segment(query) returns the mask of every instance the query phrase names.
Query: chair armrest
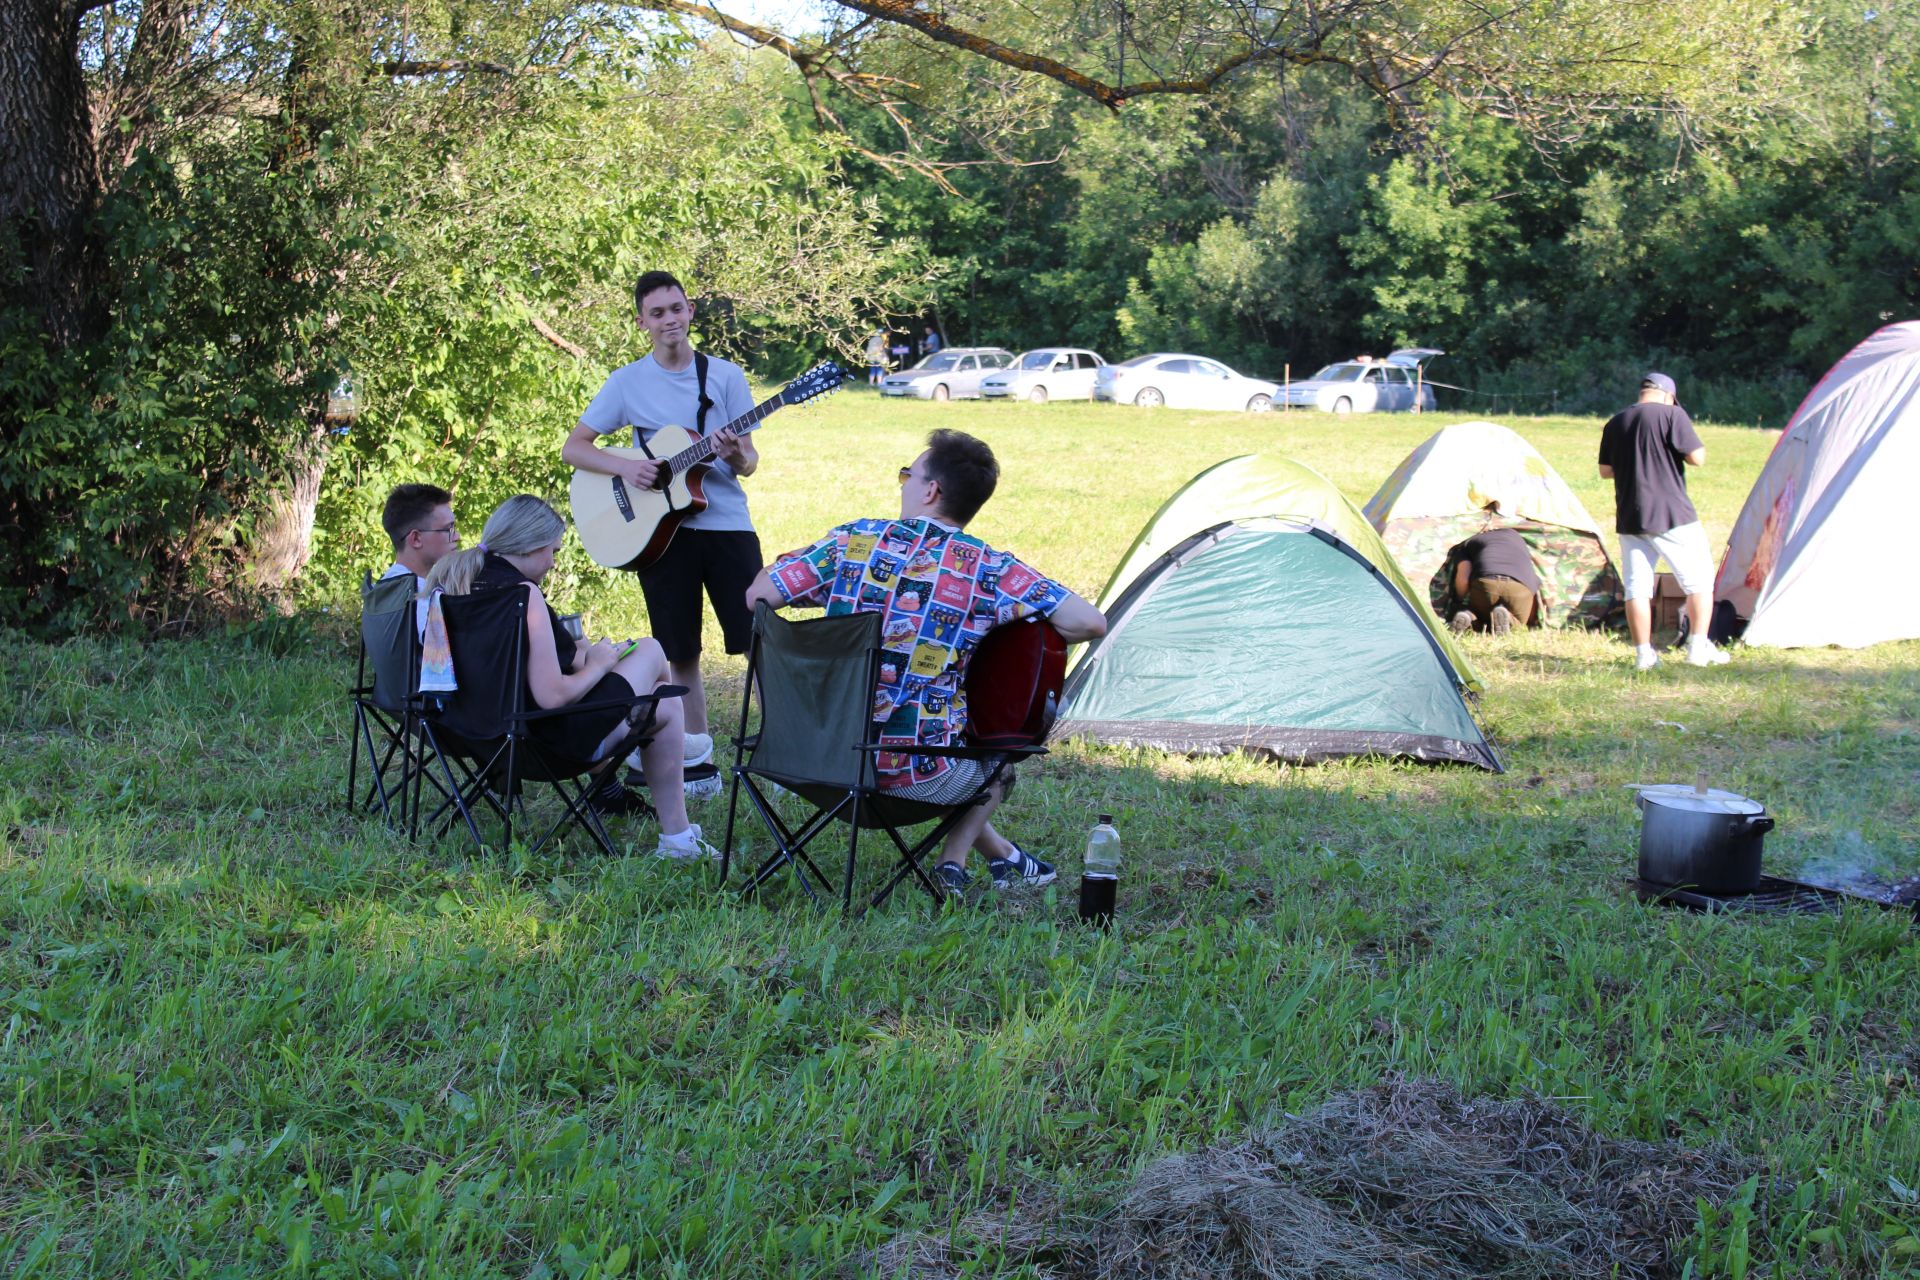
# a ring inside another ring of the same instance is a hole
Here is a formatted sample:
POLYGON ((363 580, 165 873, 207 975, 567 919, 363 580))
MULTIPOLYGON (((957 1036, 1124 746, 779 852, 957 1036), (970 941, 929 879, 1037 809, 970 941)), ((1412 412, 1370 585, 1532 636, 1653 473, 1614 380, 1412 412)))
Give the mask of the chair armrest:
POLYGON ((665 685, 653 691, 628 698, 603 699, 587 702, 572 703, 561 707, 523 712, 510 717, 511 720, 528 722, 556 717, 610 709, 635 708, 648 703, 656 704, 664 698, 683 696, 687 691, 685 686, 665 685))

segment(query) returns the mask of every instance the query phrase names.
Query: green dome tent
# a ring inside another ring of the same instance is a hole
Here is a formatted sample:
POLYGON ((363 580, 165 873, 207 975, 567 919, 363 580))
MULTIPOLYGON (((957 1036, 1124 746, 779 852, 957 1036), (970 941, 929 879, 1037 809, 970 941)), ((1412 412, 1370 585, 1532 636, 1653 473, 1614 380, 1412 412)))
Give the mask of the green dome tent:
POLYGON ((1406 579, 1360 511, 1324 477, 1290 458, 1253 455, 1227 460, 1198 475, 1165 503, 1144 528, 1099 599, 1109 621, 1108 635, 1081 650, 1067 680, 1058 734, 1199 754, 1241 751, 1299 763, 1374 754, 1502 768, 1465 704, 1466 691, 1480 687, 1479 678, 1406 579))

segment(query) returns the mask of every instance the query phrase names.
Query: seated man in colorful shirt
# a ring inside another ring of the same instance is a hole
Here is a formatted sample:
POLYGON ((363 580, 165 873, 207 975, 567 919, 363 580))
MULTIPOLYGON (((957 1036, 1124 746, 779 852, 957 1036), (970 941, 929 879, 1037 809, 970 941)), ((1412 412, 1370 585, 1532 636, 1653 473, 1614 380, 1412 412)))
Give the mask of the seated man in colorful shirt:
MULTIPOLYGON (((991 629, 1035 615, 1046 618, 1069 644, 1095 639, 1106 633, 1105 617, 1082 597, 963 530, 995 491, 999 467, 986 443, 958 431, 936 430, 912 465, 900 469, 901 513, 898 519, 866 518, 838 526, 811 546, 780 556, 757 577, 747 593, 747 605, 824 607, 829 615, 882 612, 882 657, 873 718, 882 725, 876 767, 878 786, 892 794, 939 804, 961 804, 974 795, 989 769, 976 761, 913 754, 914 745, 953 746, 966 726, 965 673, 972 651, 991 629)), ((986 857, 995 888, 1050 883, 1055 870, 1002 836, 989 821, 1005 794, 1010 775, 1004 769, 983 803, 973 807, 947 838, 935 870, 938 881, 955 897, 966 890, 966 854, 975 848, 986 857)))

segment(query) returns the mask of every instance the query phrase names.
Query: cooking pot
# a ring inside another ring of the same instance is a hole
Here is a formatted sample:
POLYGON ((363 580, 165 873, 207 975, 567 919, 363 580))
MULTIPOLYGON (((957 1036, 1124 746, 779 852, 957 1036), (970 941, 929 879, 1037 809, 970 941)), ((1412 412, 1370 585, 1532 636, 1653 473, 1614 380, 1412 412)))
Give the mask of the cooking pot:
POLYGON ((1688 886, 1710 894, 1753 893, 1761 877, 1763 837, 1776 823, 1759 802, 1729 791, 1681 785, 1639 786, 1637 802, 1642 814, 1638 874, 1643 881, 1670 886, 1688 886))

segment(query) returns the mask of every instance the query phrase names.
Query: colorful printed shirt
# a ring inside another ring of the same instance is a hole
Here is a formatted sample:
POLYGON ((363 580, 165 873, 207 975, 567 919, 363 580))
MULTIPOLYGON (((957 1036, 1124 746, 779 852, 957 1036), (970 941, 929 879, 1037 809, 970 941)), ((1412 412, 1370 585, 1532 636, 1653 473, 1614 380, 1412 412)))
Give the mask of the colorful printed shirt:
POLYGON ((790 605, 824 607, 829 615, 883 612, 880 683, 875 693, 874 719, 881 724, 880 745, 901 749, 878 754, 877 777, 882 789, 897 789, 932 781, 951 767, 944 758, 912 755, 912 745, 951 746, 966 725, 965 670, 972 651, 990 629, 1032 614, 1049 616, 1069 595, 1067 588, 973 536, 928 519, 875 519, 842 524, 812 546, 779 556, 769 568, 772 583, 790 605))

